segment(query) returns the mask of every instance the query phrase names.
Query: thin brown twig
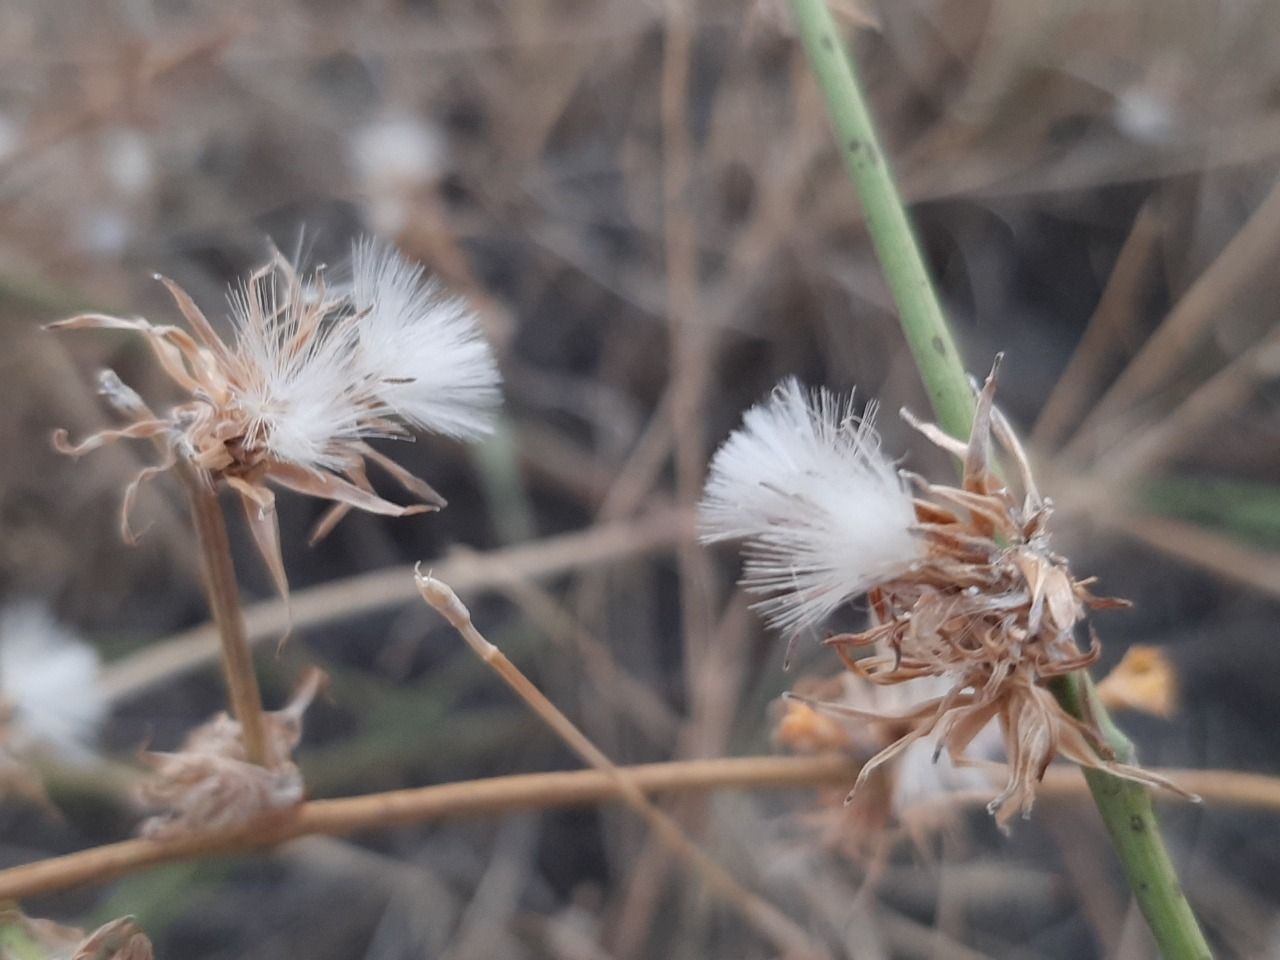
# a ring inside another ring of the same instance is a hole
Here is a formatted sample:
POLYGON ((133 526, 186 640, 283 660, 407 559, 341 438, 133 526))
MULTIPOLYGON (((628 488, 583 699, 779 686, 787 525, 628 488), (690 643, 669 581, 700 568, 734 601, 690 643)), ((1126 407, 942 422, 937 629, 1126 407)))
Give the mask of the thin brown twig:
POLYGON ((1194 282, 1121 374, 1084 419, 1063 453, 1068 459, 1083 460, 1096 442, 1100 428, 1114 420, 1119 413, 1132 407, 1159 386, 1190 354, 1208 326, 1251 280, 1271 268, 1280 247, 1280 180, 1267 197, 1217 258, 1194 282))
POLYGON ((1030 446, 1039 451, 1050 450, 1060 444, 1084 409, 1086 402, 1105 375, 1105 365, 1115 354, 1116 348, 1123 345, 1124 333, 1132 329, 1140 296, 1155 259, 1156 243, 1160 235, 1161 221, 1150 200, 1141 208, 1115 263, 1096 308, 1075 351, 1044 404, 1029 438, 1030 446))
MULTIPOLYGON (((597 805, 622 798, 613 775, 597 770, 501 776, 341 799, 309 801, 234 829, 160 840, 134 839, 0 870, 0 899, 20 899, 89 883, 102 883, 164 863, 268 848, 305 835, 343 835, 401 825, 499 815, 518 810, 597 805)), ((646 795, 727 789, 797 788, 847 785, 855 780, 860 766, 841 753, 812 756, 765 756, 657 763, 621 768, 629 780, 646 795)), ((1280 812, 1280 777, 1224 770, 1156 769, 1157 773, 1200 795, 1208 805, 1280 812)), ((1084 799, 1089 793, 1077 767, 1055 766, 1047 772, 1039 792, 1044 797, 1084 799)), ((939 803, 981 805, 993 799, 995 789, 969 791, 942 796, 939 803)), ((1161 792, 1157 799, 1175 799, 1161 792)))
MULTIPOLYGON (((703 320, 699 292, 697 229, 690 206, 691 152, 687 107, 693 32, 688 0, 666 0, 664 11, 664 53, 661 80, 664 246, 670 350, 669 374, 677 504, 692 508, 701 497, 706 457, 705 420, 701 415, 712 346, 703 320)), ((702 659, 711 628, 708 588, 711 582, 709 559, 695 542, 687 542, 677 549, 684 648, 684 670, 691 701, 696 699, 702 659)))
POLYGON ((1280 597, 1280 554, 1250 546, 1236 539, 1204 526, 1164 516, 1116 512, 1105 519, 1109 527, 1128 537, 1193 566, 1209 571, 1229 581, 1249 587, 1274 597, 1280 597))
MULTIPOLYGON (((629 521, 603 525, 489 553, 467 552, 444 557, 435 567, 462 591, 486 589, 526 579, 544 578, 578 568, 596 566, 623 558, 662 550, 691 535, 692 516, 673 510, 658 510, 629 521)), ((404 604, 418 596, 410 567, 395 567, 292 593, 291 609, 278 599, 244 607, 246 634, 251 644, 281 635, 289 627, 296 629, 333 622, 404 604)), ((210 623, 179 633, 106 666, 101 682, 109 699, 119 701, 138 694, 181 673, 198 668, 217 656, 219 645, 217 629, 210 623)))
POLYGON ((746 889, 724 868, 693 842, 670 817, 652 803, 634 778, 623 768, 618 767, 584 734, 495 646, 477 630, 467 609, 448 585, 432 577, 418 574, 417 583, 424 600, 450 622, 481 659, 497 673, 571 749, 594 768, 608 777, 620 798, 650 826, 676 854, 697 871, 709 888, 731 905, 735 906, 755 928, 789 956, 819 958, 827 955, 811 941, 805 931, 768 901, 746 889))
MULTIPOLYGON (((135 839, 0 870, 0 900, 27 897, 88 883, 101 883, 163 863, 267 848, 306 835, 340 835, 421 822, 498 815, 518 810, 593 805, 618 799, 621 793, 612 775, 594 770, 506 776, 338 799, 308 801, 288 810, 275 812, 236 829, 183 836, 167 840, 135 839)), ((809 757, 756 757, 653 764, 627 768, 629 781, 646 794, 678 791, 850 784, 859 770, 847 757, 834 754, 809 757)))
POLYGON ((1151 473, 1169 458, 1204 435, 1205 431, 1225 414, 1242 409, 1263 381, 1275 375, 1280 363, 1280 330, 1276 330, 1245 350, 1219 371, 1199 385, 1183 400, 1154 423, 1137 429, 1111 452, 1095 472, 1110 497, 1116 488, 1142 473, 1151 473))
POLYGON ((670 744, 679 723, 672 709, 652 689, 635 678, 615 659, 609 648, 594 636, 563 606, 538 586, 519 580, 504 587, 503 592, 536 624, 554 641, 572 645, 581 659, 586 675, 598 692, 606 697, 611 708, 626 716, 656 744, 665 745, 670 744))

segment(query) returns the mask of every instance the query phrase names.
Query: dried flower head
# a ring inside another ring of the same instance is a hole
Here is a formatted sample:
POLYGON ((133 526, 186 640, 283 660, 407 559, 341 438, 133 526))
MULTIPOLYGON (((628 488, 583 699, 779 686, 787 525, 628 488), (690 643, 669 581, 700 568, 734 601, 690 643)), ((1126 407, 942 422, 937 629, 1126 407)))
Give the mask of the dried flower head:
MULTIPOLYGON (((936 736, 922 737, 876 772, 848 803, 840 803, 845 791, 822 791, 817 811, 808 818, 818 829, 822 840, 860 861, 886 851, 904 831, 923 853, 929 837, 953 822, 952 796, 958 791, 989 789, 994 782, 990 763, 1001 756, 999 731, 992 722, 978 736, 970 749, 979 765, 957 767, 946 754, 940 754, 936 736)), ((775 729, 775 740, 787 749, 804 754, 833 751, 844 752, 862 763, 911 732, 913 724, 892 719, 904 709, 947 691, 946 680, 927 676, 892 686, 873 684, 862 675, 848 671, 824 681, 806 677, 796 684, 796 694, 783 700, 785 710, 775 729), (853 709, 858 716, 833 714, 828 704, 853 709)))
POLYGON ((161 838, 234 828, 265 812, 293 806, 304 798, 302 774, 290 756, 301 739, 303 714, 328 679, 322 671, 311 667, 284 709, 266 714, 269 755, 275 759, 268 767, 248 762, 240 724, 224 711, 190 734, 179 752, 148 754, 155 764, 154 776, 141 787, 141 799, 147 804, 163 810, 143 823, 141 833, 146 837, 161 838))
POLYGON ((1100 653, 1096 635, 1085 653, 1075 639, 1089 608, 1124 606, 1124 601, 1095 598, 1050 548, 1046 526, 1052 505, 1038 493, 1023 451, 1006 419, 994 408, 995 368, 979 395, 973 430, 966 444, 903 413, 924 436, 962 460, 961 486, 938 485, 897 471, 882 453, 869 416, 858 422, 849 407, 822 391, 807 402, 793 380, 782 384, 771 400, 748 412, 743 429, 729 439, 713 460, 702 513, 705 539, 748 538, 744 585, 766 597, 759 605, 773 624, 795 634, 861 594, 868 596, 871 624, 866 631, 829 637, 850 670, 881 686, 937 677, 946 688, 894 714, 839 704, 823 704, 831 714, 902 723, 904 733, 863 766, 859 787, 884 763, 931 736, 958 767, 970 762, 967 752, 978 733, 994 719, 999 723, 1010 768, 1008 784, 989 807, 1003 826, 1017 811, 1029 815, 1037 784, 1055 755, 1143 783, 1178 788, 1143 769, 1117 762, 1096 725, 1069 716, 1046 687, 1047 681, 1090 666, 1100 653), (1009 453, 1020 479, 1020 497, 1002 481, 992 464, 992 437, 1009 453), (873 655, 857 660, 852 651, 871 647, 873 655))
POLYGON ((163 461, 142 471, 126 491, 121 528, 130 542, 129 516, 139 488, 154 476, 180 465, 199 485, 226 484, 239 495, 258 546, 282 592, 286 587, 279 547, 273 485, 333 501, 338 509, 321 523, 322 534, 350 507, 396 517, 441 507, 445 501, 432 488, 368 445, 367 438, 410 437, 409 427, 468 439, 489 431, 489 413, 499 400, 497 367, 472 314, 461 301, 447 298, 389 246, 363 240, 354 247, 353 280, 341 290, 328 288, 322 273, 304 277, 279 255, 230 295, 234 340, 226 344, 189 295, 161 277, 191 329, 90 313, 49 325, 58 329, 96 328, 128 330, 144 334, 162 368, 189 397, 160 416, 108 369, 99 376, 100 393, 130 424, 122 429, 104 430, 72 446, 63 430, 54 437, 59 450, 78 456, 120 438, 150 438, 163 449, 163 461), (377 464, 424 502, 401 507, 376 495, 365 474, 368 461, 377 464))
POLYGON ((30 951, 19 951, 12 942, 12 935, 5 931, 5 956, 38 956, 46 960, 154 960, 151 941, 131 916, 109 921, 87 935, 84 930, 59 924, 53 921, 28 917, 15 909, 0 911, 0 929, 7 927, 15 928, 21 938, 34 949, 30 951))

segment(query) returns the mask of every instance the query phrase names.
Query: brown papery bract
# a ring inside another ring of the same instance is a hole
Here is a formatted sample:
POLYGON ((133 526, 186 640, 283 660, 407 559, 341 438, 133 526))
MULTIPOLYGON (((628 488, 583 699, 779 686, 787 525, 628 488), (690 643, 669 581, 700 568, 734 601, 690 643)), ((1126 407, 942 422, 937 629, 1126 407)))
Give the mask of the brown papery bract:
POLYGON ((1087 589, 1092 581, 1073 578, 1064 559, 1051 551, 1046 526, 1052 504, 1038 493, 1025 453, 1006 420, 994 406, 998 360, 979 395, 973 430, 966 444, 949 437, 937 427, 903 415, 930 440, 962 461, 963 473, 960 487, 929 483, 915 476, 917 531, 928 547, 925 557, 868 592, 872 623, 867 630, 828 638, 849 668, 873 683, 891 685, 927 676, 946 680, 946 691, 893 718, 833 703, 823 704, 828 712, 875 721, 895 719, 907 724, 907 731, 868 762, 860 774, 855 791, 882 765, 922 738, 933 736, 958 765, 972 762, 965 754, 977 734, 993 720, 999 723, 1010 770, 1006 786, 988 807, 1003 827, 1018 813, 1029 816, 1038 784, 1054 756, 1145 784, 1187 793, 1164 778, 1117 760, 1095 723, 1070 717, 1046 687, 1047 681, 1089 667, 1099 656, 1099 642, 1090 629, 1090 649, 1081 650, 1075 637, 1089 609, 1128 606, 1126 601, 1096 597, 1087 589), (1015 495, 993 467, 993 436, 1017 468, 1022 495, 1015 495), (873 647, 873 656, 855 660, 854 650, 873 647))
POLYGON ((244 824, 256 816, 301 803, 305 791, 300 771, 290 756, 302 737, 302 715, 328 679, 318 668, 309 669, 286 707, 264 716, 273 764, 264 766, 249 762, 239 722, 222 712, 190 734, 179 752, 150 754, 156 771, 140 790, 143 801, 163 810, 142 824, 141 833, 146 837, 162 839, 209 831, 223 830, 244 824))

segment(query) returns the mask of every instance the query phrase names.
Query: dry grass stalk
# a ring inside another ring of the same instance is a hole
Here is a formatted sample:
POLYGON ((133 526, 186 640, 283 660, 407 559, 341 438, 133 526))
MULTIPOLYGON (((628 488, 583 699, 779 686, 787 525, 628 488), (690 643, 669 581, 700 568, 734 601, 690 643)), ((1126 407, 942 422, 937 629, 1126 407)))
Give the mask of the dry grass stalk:
POLYGON ((626 770, 615 765, 495 646, 482 636, 474 625, 468 610, 448 586, 430 576, 419 573, 416 582, 425 601, 449 621, 482 660, 494 670, 561 738, 580 757, 611 780, 619 795, 655 832, 671 850, 694 869, 712 891, 740 911, 749 922, 788 956, 818 958, 827 956, 798 925, 766 900, 744 888, 727 870, 711 858, 687 836, 675 821, 651 802, 626 770))
MULTIPOLYGON (((88 883, 101 883, 163 863, 271 847, 300 836, 348 834, 400 825, 503 814, 517 810, 593 805, 622 798, 615 776, 605 771, 586 770, 497 777, 339 799, 311 801, 267 813, 243 825, 158 839, 144 838, 120 842, 0 870, 0 900, 27 897, 88 883)), ((652 764, 626 768, 625 775, 644 794, 725 789, 795 788, 850 783, 858 771, 845 755, 829 755, 806 757, 751 757, 652 764)))
MULTIPOLYGON (((499 589, 527 580, 542 580, 566 571, 597 570, 628 559, 669 549, 676 541, 693 536, 693 518, 690 513, 658 508, 631 520, 614 522, 489 552, 455 551, 437 563, 436 571, 463 590, 499 589)), ((267 600, 244 607, 247 636, 252 645, 263 642, 291 626, 297 629, 335 622, 404 604, 418 596, 409 567, 396 567, 362 574, 295 592, 289 606, 280 600, 267 600)), ((219 634, 212 624, 203 624, 166 638, 103 667, 103 689, 112 701, 127 699, 201 666, 219 654, 219 634)))

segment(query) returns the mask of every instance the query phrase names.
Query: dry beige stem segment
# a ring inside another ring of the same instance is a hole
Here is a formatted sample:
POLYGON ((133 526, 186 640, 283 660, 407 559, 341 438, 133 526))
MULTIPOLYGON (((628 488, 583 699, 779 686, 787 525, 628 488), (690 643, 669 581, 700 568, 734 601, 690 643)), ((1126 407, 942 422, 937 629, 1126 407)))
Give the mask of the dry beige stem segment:
POLYGON ((804 930, 771 903, 742 886, 734 876, 695 844, 672 818, 652 803, 628 771, 617 766, 584 734, 493 644, 476 629, 467 608, 448 585, 417 569, 414 579, 424 600, 450 622, 477 655, 500 676, 577 755, 611 780, 620 798, 647 823, 671 850, 697 871, 710 890, 741 911, 744 917, 792 960, 822 960, 830 954, 812 940, 804 930))

